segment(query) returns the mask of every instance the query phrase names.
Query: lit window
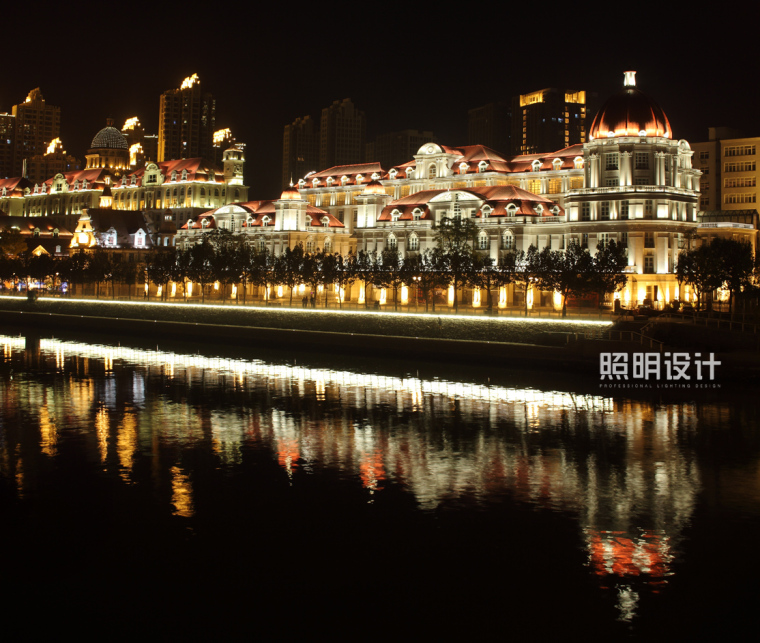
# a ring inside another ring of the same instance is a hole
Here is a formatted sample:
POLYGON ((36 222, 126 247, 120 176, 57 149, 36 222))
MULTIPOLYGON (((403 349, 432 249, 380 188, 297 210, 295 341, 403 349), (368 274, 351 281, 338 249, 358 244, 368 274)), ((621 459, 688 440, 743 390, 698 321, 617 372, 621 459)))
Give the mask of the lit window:
POLYGON ((413 233, 409 238, 409 250, 412 251, 418 251, 419 249, 419 239, 417 235, 413 233))
POLYGON ((481 231, 478 237, 478 250, 484 250, 488 249, 488 236, 485 231, 481 231))
POLYGON ((397 248, 397 240, 394 234, 391 233, 388 237, 388 248, 394 250, 397 248))

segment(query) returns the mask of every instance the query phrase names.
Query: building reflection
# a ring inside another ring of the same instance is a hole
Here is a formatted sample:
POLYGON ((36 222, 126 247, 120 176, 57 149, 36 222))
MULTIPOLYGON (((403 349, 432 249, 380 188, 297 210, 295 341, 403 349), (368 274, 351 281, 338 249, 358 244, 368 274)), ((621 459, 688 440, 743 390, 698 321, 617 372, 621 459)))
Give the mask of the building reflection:
POLYGON ((5 376, 0 382, 7 417, 35 416, 38 430, 35 440, 7 424, 0 431, 0 474, 15 483, 19 498, 32 483, 42 459, 57 458, 62 427, 85 432, 95 461, 127 483, 134 481, 136 463, 149 456, 155 484, 176 516, 194 517, 193 463, 183 462, 183 452, 196 446, 210 449, 217 467, 243 467, 243 450, 252 445, 268 449, 292 485, 299 475, 322 469, 336 469, 365 488, 369 502, 389 484, 399 485, 412 494, 422 511, 458 506, 514 502, 577 516, 590 570, 618 591, 621 619, 635 615, 638 582, 655 590, 668 579, 684 528, 693 513, 701 475, 690 443, 698 422, 696 405, 686 403, 663 406, 602 396, 385 375, 41 339, 31 346, 22 338, 2 337, 0 341, 6 373, 33 362, 36 373, 57 373, 54 386, 31 374, 5 376))

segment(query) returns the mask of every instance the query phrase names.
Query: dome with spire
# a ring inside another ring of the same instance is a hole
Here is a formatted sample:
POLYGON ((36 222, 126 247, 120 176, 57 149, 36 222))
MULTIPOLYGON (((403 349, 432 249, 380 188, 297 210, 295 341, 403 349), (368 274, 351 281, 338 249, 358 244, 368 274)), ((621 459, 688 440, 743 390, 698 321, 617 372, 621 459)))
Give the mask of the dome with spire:
POLYGON ((99 131, 92 140, 91 145, 91 149, 119 149, 128 150, 128 141, 121 132, 113 126, 113 120, 108 118, 107 126, 99 131))
POLYGON ((629 136, 642 136, 672 138, 672 133, 669 121, 664 112, 655 101, 636 88, 635 72, 630 71, 624 73, 624 86, 622 90, 608 99, 596 116, 590 129, 589 136, 591 140, 596 139, 629 136))
POLYGON ((283 200, 303 200, 299 192, 295 187, 291 185, 282 192, 280 199, 283 200))

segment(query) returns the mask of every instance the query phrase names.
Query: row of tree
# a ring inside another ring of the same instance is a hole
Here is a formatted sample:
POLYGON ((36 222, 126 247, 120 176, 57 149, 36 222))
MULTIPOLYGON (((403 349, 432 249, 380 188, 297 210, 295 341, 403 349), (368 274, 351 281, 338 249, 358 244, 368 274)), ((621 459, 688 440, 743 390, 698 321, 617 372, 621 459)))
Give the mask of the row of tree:
MULTIPOLYGON (((368 306, 367 288, 384 288, 392 291, 394 306, 398 308, 398 294, 403 285, 415 287, 426 305, 435 308, 434 290, 453 286, 455 294, 468 287, 485 291, 487 309, 493 309, 492 293, 509 284, 515 284, 526 294, 531 287, 561 293, 564 316, 569 296, 595 292, 602 296, 623 287, 627 278, 621 273, 627 262, 625 249, 611 242, 593 256, 580 246, 571 245, 564 250, 538 249, 532 246, 527 250, 507 253, 497 262, 475 249, 476 228, 470 220, 444 219, 436 228, 436 247, 403 258, 395 248, 387 248, 381 252, 361 251, 344 256, 322 251, 306 252, 301 244, 275 255, 265 250, 256 250, 228 231, 217 230, 204 234, 201 241, 190 249, 158 248, 149 255, 145 265, 115 261, 103 249, 92 253, 77 253, 64 260, 55 261, 46 256, 4 260, 0 276, 7 281, 12 275, 24 275, 36 280, 65 281, 73 285, 95 283, 97 296, 103 283, 114 294, 117 282, 131 286, 146 280, 161 288, 162 297, 167 298, 169 283, 181 284, 183 297, 187 297, 190 283, 198 284, 204 301, 208 285, 219 282, 221 298, 226 298, 231 287, 239 283, 244 304, 248 285, 261 287, 267 298, 275 286, 289 287, 290 304, 297 288, 304 283, 315 293, 323 286, 327 307, 329 285, 347 293, 355 282, 362 282, 364 300, 368 306)), ((454 305, 458 310, 459 300, 455 296, 454 305)), ((338 296, 340 306, 344 297, 338 296)))
POLYGON ((755 256, 749 243, 731 239, 715 238, 708 244, 703 244, 695 249, 690 249, 681 253, 676 268, 678 282, 689 284, 695 291, 697 298, 697 309, 701 309, 703 305, 709 310, 712 306, 712 293, 722 287, 729 292, 729 312, 733 311, 733 304, 738 293, 754 290, 754 285, 759 275, 755 256))

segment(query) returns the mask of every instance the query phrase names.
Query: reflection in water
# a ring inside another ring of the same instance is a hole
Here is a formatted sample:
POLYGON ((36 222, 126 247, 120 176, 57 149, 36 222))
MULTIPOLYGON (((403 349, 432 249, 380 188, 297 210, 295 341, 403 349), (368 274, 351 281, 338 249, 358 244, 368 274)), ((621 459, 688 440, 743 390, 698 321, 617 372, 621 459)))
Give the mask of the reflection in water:
POLYGON ((213 455, 214 465, 232 473, 244 467, 246 447, 267 448, 292 485, 297 472, 340 471, 342 478, 362 486, 370 503, 391 484, 413 495, 421 511, 453 511, 467 507, 487 508, 507 500, 576 517, 590 569, 606 587, 614 587, 620 619, 628 622, 636 616, 642 590, 658 592, 672 574, 684 530, 691 518, 701 483, 697 460, 688 445, 698 423, 693 402, 663 406, 602 396, 354 372, 42 339, 34 347, 22 338, 0 338, 5 365, 34 365, 34 374, 0 381, 7 418, 32 418, 40 436, 34 440, 7 421, 0 432, 0 474, 15 481, 16 494, 21 499, 42 458, 56 459, 64 433, 82 435, 100 465, 128 484, 140 477, 135 467, 148 456, 158 494, 169 485, 171 514, 193 519, 201 510, 194 500, 194 471, 203 464, 182 455, 198 447, 213 455))

